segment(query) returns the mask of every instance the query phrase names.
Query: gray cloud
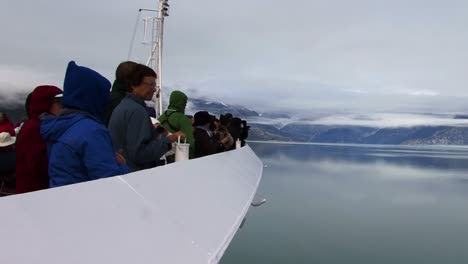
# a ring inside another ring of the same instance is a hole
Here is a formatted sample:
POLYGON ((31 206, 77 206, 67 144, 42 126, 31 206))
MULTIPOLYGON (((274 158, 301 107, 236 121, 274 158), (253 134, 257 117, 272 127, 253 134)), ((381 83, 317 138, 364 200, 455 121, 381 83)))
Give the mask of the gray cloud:
MULTIPOLYGON (((350 1, 326 0, 312 1, 299 0, 293 1, 263 0, 252 1, 172 0, 170 17, 166 20, 164 70, 164 81, 167 86, 211 96, 217 99, 239 103, 262 109, 321 111, 415 111, 460 112, 468 110, 465 103, 468 96, 466 71, 468 64, 468 32, 464 29, 468 23, 468 2, 452 0, 446 1, 402 1, 364 0, 350 1)), ((126 58, 138 8, 152 6, 155 1, 144 0, 132 1, 60 1, 56 0, 26 1, 8 0, 0 12, 0 24, 9 26, 2 30, 1 54, 0 76, 3 83, 20 84, 27 89, 47 80, 52 83, 62 83, 66 64, 71 59, 95 69, 112 79, 115 66, 126 58)), ((133 60, 145 62, 145 48, 135 44, 133 60)), ((0 91, 10 91, 9 85, 0 85, 0 91)), ((142 39, 139 31, 137 39, 142 39)))
POLYGON ((281 128, 291 123, 299 124, 316 125, 341 126, 359 126, 381 128, 408 127, 427 126, 447 126, 468 127, 468 119, 458 119, 454 118, 454 115, 447 114, 435 115, 424 114, 392 113, 376 113, 374 114, 324 114, 306 118, 302 117, 282 118, 269 119, 267 118, 249 118, 249 122, 263 124, 273 125, 278 128, 281 128))

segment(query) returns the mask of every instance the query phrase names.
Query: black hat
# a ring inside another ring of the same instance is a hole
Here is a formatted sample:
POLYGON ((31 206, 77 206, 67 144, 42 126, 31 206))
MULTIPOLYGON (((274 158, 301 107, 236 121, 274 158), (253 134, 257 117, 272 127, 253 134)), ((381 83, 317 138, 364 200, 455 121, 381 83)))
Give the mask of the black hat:
POLYGON ((233 115, 230 113, 226 113, 225 116, 226 119, 230 121, 231 119, 232 121, 233 115))
POLYGON ((207 124, 210 123, 211 117, 211 115, 206 111, 200 111, 196 113, 195 112, 194 119, 194 126, 202 126, 207 124))

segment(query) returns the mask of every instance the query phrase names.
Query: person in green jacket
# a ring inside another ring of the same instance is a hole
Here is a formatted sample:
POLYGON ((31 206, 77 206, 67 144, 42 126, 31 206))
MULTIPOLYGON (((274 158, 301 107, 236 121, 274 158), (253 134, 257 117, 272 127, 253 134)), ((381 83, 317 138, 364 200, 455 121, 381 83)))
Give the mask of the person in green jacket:
MULTIPOLYGON (((185 114, 185 109, 188 99, 188 98, 183 92, 175 90, 171 94, 168 108, 158 119, 161 125, 165 128, 171 133, 179 131, 183 132, 186 136, 186 140, 189 145, 190 143, 189 157, 190 159, 194 158, 194 142, 192 122, 185 114)), ((168 162, 174 159, 168 158, 168 162)))

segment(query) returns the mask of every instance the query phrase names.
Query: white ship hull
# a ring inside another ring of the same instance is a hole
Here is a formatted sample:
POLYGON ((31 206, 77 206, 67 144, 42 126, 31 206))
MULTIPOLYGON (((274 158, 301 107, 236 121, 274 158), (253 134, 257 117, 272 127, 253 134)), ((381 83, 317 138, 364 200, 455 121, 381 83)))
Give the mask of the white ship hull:
POLYGON ((247 146, 240 149, 193 160, 181 162, 125 175, 31 193, 0 198, 0 211, 3 217, 0 223, 0 245, 3 263, 29 264, 33 263, 56 264, 111 263, 115 264, 142 263, 217 263, 220 259, 238 229, 250 206, 262 176, 263 164, 251 149, 247 146))

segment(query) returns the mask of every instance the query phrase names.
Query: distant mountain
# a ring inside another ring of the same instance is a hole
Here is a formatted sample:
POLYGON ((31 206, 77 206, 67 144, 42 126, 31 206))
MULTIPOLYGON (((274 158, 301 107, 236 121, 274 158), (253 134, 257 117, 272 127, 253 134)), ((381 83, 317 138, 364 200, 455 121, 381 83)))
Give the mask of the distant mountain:
MULTIPOLYGON (((227 104, 222 102, 209 100, 202 98, 190 98, 187 107, 189 113, 193 113, 203 110, 207 111, 218 116, 221 114, 230 113, 243 119, 247 120, 251 127, 249 135, 249 140, 264 140, 287 141, 333 143, 368 144, 390 144, 431 145, 435 144, 454 145, 468 145, 468 126, 432 125, 424 125, 397 127, 398 126, 380 128, 376 127, 359 125, 335 125, 313 124, 308 123, 303 120, 296 120, 286 113, 260 113, 243 106, 227 104)), ((24 114, 23 105, 17 100, 11 100, 6 102, 0 102, 0 111, 6 112, 12 121, 19 121, 24 114)), ((456 115, 452 118, 459 120, 468 119, 468 115, 456 115)))
MULTIPOLYGON (((252 127, 268 132, 269 137, 276 136, 287 138, 287 141, 333 143, 366 144, 388 144, 397 145, 401 144, 412 145, 468 145, 468 127, 432 126, 403 127, 387 128, 379 128, 356 126, 334 126, 314 125, 290 124, 280 129, 272 125, 258 124, 252 124, 252 127)), ((263 140, 263 135, 259 134, 251 134, 250 139, 263 140)))
POLYGON ((269 125, 257 124, 253 124, 249 123, 250 126, 249 137, 250 140, 256 140, 271 141, 269 140, 278 141, 293 141, 293 139, 292 138, 281 134, 280 130, 273 126, 269 125))
POLYGON ((252 125, 250 129, 249 134, 249 140, 253 140, 272 141, 292 141, 292 139, 288 137, 282 136, 275 133, 271 133, 267 131, 256 125, 252 125))
POLYGON ((257 117, 260 115, 256 111, 250 110, 245 107, 237 105, 231 105, 220 102, 210 101, 205 99, 195 98, 189 98, 189 107, 198 111, 203 110, 219 116, 221 114, 230 113, 236 116, 244 118, 251 117, 257 117))
POLYGON ((421 138, 416 137, 403 142, 403 144, 420 145, 468 145, 468 128, 464 127, 445 127, 432 131, 434 132, 425 137, 419 137, 421 138))

